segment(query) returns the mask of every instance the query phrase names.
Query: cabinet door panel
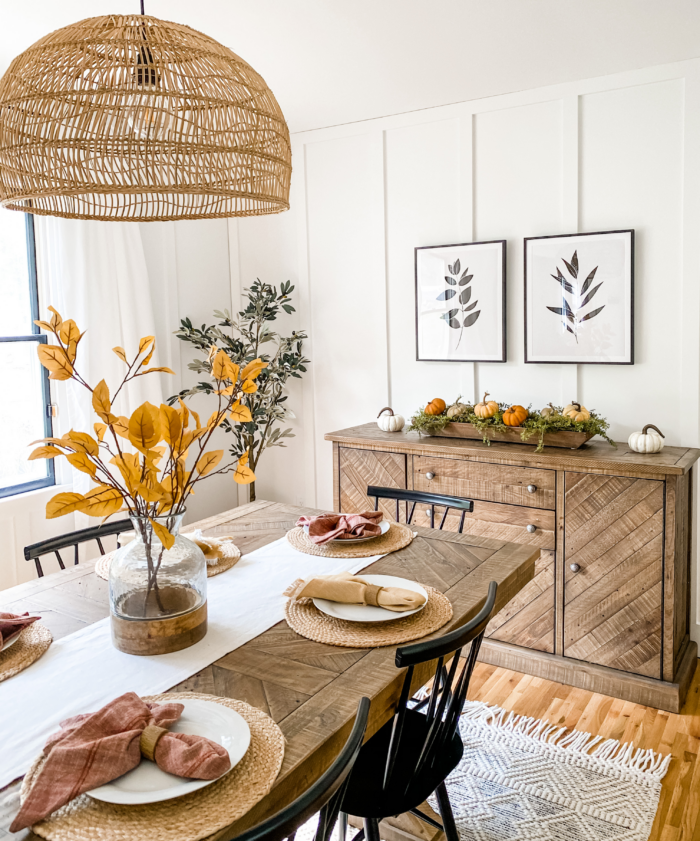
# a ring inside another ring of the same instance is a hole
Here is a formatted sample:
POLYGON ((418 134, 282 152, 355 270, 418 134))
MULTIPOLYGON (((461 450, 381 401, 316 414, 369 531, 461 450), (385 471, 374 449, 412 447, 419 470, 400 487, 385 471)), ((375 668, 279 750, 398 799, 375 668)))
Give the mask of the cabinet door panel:
MULTIPOLYGON (((341 447, 339 451, 340 503, 340 511, 354 513, 374 509, 375 501, 366 495, 368 485, 406 489, 406 455, 341 447)), ((396 520, 396 504, 390 500, 380 501, 380 508, 388 519, 396 520)), ((401 521, 405 521, 405 506, 400 504, 401 521)))
POLYGON ((565 564, 564 655, 570 657, 656 678, 660 678, 664 510, 664 482, 623 477, 607 477, 567 473, 565 501, 565 564))

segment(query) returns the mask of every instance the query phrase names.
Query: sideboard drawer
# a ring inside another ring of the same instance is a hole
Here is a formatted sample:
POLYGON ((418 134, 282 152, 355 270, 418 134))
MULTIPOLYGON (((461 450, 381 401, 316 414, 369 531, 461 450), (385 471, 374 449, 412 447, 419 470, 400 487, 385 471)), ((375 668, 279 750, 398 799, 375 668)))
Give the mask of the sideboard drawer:
POLYGON ((543 469, 421 456, 413 456, 413 488, 417 490, 534 508, 555 509, 555 471, 543 469))
MULTIPOLYGON (((513 505, 474 500, 474 511, 465 513, 463 532, 468 534, 537 546, 544 549, 555 549, 555 511, 540 510, 513 505)), ((417 503, 412 522, 416 526, 430 527, 430 506, 417 503)), ((451 510, 443 528, 453 531, 459 531, 461 512, 451 510)), ((438 528, 444 513, 444 506, 435 506, 434 528, 438 528)))

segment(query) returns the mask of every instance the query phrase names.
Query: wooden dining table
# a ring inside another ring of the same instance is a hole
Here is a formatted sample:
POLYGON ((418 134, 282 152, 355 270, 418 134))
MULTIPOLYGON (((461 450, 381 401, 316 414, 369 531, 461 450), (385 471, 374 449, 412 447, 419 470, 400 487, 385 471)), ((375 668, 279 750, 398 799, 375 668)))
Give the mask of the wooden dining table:
MULTIPOLYGON (((327 769, 349 734, 361 696, 372 699, 366 738, 374 734, 394 713, 405 671, 395 668, 395 647, 356 649, 322 644, 301 637, 282 621, 171 689, 204 693, 244 701, 270 715, 278 723, 286 739, 284 761, 279 775, 267 796, 237 822, 209 838, 225 839, 261 821, 292 801, 327 769)), ((483 605, 489 581, 498 582, 497 611, 502 610, 532 577, 539 548, 500 540, 417 527, 411 544, 367 566, 366 572, 403 576, 433 587, 447 595, 453 605, 453 619, 435 635, 442 634, 470 620, 483 605)), ((38 613, 57 639, 109 616, 108 584, 94 573, 95 559, 0 592, 0 611, 38 613)), ((231 535, 244 554, 284 536, 300 516, 322 513, 313 509, 260 500, 192 524, 210 535, 231 535)), ((8 829, 18 805, 11 795, 21 784, 18 780, 0 792, 0 838, 37 838, 28 830, 12 836, 8 829)), ((431 677, 429 665, 414 670, 415 691, 431 677)), ((223 574, 235 575, 235 568, 223 574)))

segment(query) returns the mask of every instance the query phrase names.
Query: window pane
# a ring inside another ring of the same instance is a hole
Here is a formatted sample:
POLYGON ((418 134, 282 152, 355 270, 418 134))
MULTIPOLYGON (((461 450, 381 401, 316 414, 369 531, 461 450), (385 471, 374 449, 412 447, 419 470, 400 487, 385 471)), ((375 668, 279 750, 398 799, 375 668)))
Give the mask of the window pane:
POLYGON ((28 257, 26 235, 26 218, 23 212, 0 209, 0 289, 2 293, 2 305, 0 309, 0 335, 6 336, 31 334, 33 330, 32 325, 28 269, 28 257))
POLYGON ((27 461, 30 443, 44 437, 44 422, 45 411, 42 393, 42 371, 37 355, 37 341, 0 342, 0 393, 4 396, 0 413, 0 488, 5 488, 44 478, 48 475, 46 460, 27 461))

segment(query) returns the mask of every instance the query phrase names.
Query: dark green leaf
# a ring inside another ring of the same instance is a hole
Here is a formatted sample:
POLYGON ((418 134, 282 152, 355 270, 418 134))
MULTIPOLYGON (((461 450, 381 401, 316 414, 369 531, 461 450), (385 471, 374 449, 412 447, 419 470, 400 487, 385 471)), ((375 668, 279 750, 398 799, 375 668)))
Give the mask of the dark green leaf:
POLYGON ((445 276, 445 281, 450 285, 454 285, 457 283, 456 282, 455 278, 449 276, 445 276))
POLYGON ((466 277, 463 275, 459 282, 459 286, 463 286, 469 283, 473 277, 473 275, 467 275, 466 277))
POLYGON ((451 300, 450 299, 455 296, 456 292, 454 289, 447 289, 438 296, 437 296, 436 300, 441 301, 451 300))
POLYGON ((459 300, 462 305, 466 305, 469 301, 471 297, 472 291, 472 287, 467 287, 460 292, 459 300))
POLYGON ((463 327, 467 328, 471 326, 476 322, 479 317, 481 311, 479 310, 471 314, 464 319, 463 327))
POLYGON ((580 323, 589 320, 593 318, 601 312, 605 308, 605 304, 584 316, 580 319, 580 323))
POLYGON ((591 300, 601 286, 603 285, 603 281, 596 286, 592 289, 582 302, 579 308, 578 307, 579 311, 591 300))
POLYGON ((595 276, 598 267, 595 267, 587 277, 583 285, 581 290, 581 294, 585 294, 592 282, 595 276))

